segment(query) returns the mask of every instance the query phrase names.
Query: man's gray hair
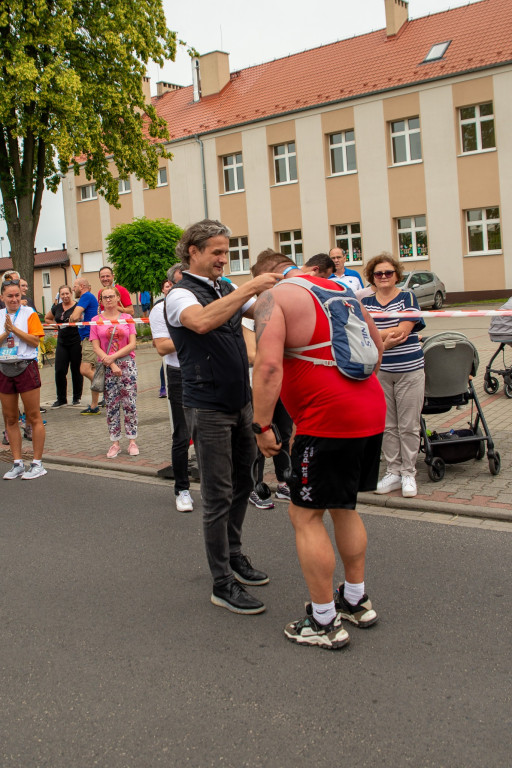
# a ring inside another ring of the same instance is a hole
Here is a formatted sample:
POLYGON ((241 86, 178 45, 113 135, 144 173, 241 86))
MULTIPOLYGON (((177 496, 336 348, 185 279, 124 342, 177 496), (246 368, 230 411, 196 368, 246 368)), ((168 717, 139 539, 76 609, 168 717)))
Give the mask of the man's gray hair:
POLYGON ((232 232, 228 227, 217 220, 204 219, 192 225, 186 229, 176 247, 176 254, 187 268, 190 266, 190 257, 189 250, 190 246, 195 246, 198 250, 203 251, 208 240, 213 237, 219 236, 230 237, 232 232))
POLYGON ((179 262, 172 266, 167 270, 166 277, 168 281, 174 285, 176 283, 175 276, 177 272, 182 272, 187 269, 187 265, 179 262))

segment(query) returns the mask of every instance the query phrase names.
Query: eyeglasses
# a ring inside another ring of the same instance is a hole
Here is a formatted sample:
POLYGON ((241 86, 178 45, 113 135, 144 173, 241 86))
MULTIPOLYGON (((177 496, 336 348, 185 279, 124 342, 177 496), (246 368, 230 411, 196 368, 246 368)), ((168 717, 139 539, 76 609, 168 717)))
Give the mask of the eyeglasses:
POLYGON ((3 281, 3 285, 5 286, 14 285, 20 285, 20 280, 18 279, 8 279, 3 281))
POLYGON ((386 278, 390 278, 394 273, 395 275, 395 270, 388 270, 384 271, 377 271, 372 274, 376 278, 381 278, 385 277, 386 278))
POLYGON ((117 298, 117 296, 113 294, 114 295, 103 295, 102 298, 104 300, 113 300, 117 298))

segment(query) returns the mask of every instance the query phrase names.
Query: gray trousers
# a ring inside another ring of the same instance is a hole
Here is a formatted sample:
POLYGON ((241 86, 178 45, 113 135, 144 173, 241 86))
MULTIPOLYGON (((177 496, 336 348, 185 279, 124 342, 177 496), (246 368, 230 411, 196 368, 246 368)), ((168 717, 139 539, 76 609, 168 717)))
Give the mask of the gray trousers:
POLYGON ((385 428, 382 446, 387 466, 387 472, 397 475, 416 475, 416 461, 420 445, 420 416, 424 399, 425 378, 423 369, 416 371, 397 373, 392 373, 385 371, 379 371, 378 378, 384 391, 387 408, 385 428))
POLYGON ((184 407, 185 418, 193 441, 199 468, 203 506, 203 526, 207 558, 215 585, 222 586, 234 579, 229 558, 240 554, 242 528, 247 508, 248 498, 253 486, 251 475, 251 467, 256 455, 256 442, 251 427, 253 416, 252 405, 250 401, 242 410, 230 413, 184 407))

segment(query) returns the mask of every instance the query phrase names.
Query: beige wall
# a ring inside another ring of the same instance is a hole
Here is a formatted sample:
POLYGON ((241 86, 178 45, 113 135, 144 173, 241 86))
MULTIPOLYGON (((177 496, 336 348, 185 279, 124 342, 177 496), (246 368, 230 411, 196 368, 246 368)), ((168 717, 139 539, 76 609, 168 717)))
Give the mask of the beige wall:
POLYGON ((296 128, 297 154, 301 158, 300 169, 299 186, 302 227, 302 235, 304 246, 304 262, 318 252, 326 252, 329 248, 329 235, 325 179, 323 139, 321 115, 311 115, 297 121, 296 128))
POLYGON ((501 72, 493 77, 493 84, 495 104, 495 127, 499 152, 499 181, 501 229, 504 267, 504 285, 512 287, 512 150, 512 72, 501 72))

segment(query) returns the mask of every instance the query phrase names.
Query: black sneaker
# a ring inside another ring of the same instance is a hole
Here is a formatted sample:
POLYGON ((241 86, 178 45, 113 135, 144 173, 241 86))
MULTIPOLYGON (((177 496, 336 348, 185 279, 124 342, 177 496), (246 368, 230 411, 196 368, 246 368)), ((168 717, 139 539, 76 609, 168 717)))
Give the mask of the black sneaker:
POLYGON ((344 597, 344 583, 341 583, 334 594, 334 600, 338 618, 346 620, 361 628, 365 628, 373 625, 378 621, 378 617, 367 594, 364 595, 355 606, 349 603, 344 597))
POLYGON ((275 506, 271 499, 262 499, 255 491, 251 491, 249 498, 249 502, 254 506, 260 509, 273 509, 275 506))
POLYGON ((81 399, 79 398, 73 398, 72 403, 73 406, 77 406, 80 405, 81 399))
POLYGON ((224 607, 230 611, 239 614, 258 614, 265 611, 265 605, 260 601, 251 595, 235 580, 221 587, 213 586, 213 591, 211 597, 211 602, 220 607, 224 607))
POLYGON ((67 405, 67 401, 60 401, 56 400, 51 406, 52 409, 56 409, 67 405))
POLYGON ((250 559, 246 556, 241 554, 237 556, 230 558, 230 565, 233 571, 236 580, 242 584, 252 586, 258 586, 267 584, 270 581, 268 575, 260 571, 253 568, 250 559))
POLYGON ((303 645, 307 645, 318 646, 325 649, 338 649, 348 644, 350 640, 349 636, 345 629, 337 621, 337 617, 327 625, 318 624, 313 615, 311 603, 306 603, 306 616, 302 619, 288 624, 284 630, 285 636, 291 641, 303 645))
POLYGON ((105 407, 106 403, 105 404, 105 399, 103 398, 100 402, 99 400, 98 406, 101 407, 105 407))

